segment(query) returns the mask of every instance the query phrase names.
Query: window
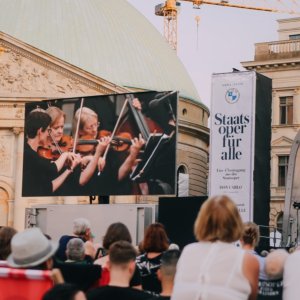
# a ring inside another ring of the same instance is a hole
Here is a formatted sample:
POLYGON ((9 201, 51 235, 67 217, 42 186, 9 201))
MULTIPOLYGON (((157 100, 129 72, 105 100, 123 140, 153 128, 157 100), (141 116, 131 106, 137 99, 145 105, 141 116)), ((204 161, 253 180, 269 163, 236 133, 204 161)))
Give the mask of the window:
POLYGON ((300 34, 292 34, 294 35, 289 35, 289 39, 291 40, 300 39, 300 34))
POLYGON ((177 170, 177 196, 189 196, 189 176, 187 168, 184 165, 180 165, 177 170))
POLYGON ((278 186, 281 187, 285 187, 286 183, 286 179, 287 175, 288 167, 289 156, 279 156, 278 159, 278 186))
POLYGON ((282 233, 283 221, 283 212, 280 212, 277 217, 276 223, 276 227, 279 232, 282 233))
POLYGON ((293 97, 291 96, 287 96, 289 97, 280 97, 280 124, 284 124, 288 125, 293 124, 293 97))

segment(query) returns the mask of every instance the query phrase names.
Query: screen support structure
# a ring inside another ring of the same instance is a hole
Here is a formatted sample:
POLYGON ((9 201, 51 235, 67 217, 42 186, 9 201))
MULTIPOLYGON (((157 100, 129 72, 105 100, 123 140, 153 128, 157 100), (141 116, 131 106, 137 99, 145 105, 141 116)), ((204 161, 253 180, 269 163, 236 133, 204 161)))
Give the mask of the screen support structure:
POLYGON ((282 247, 293 247, 299 245, 299 228, 300 222, 299 218, 300 200, 300 181, 299 183, 300 175, 300 153, 299 149, 300 141, 300 132, 299 130, 293 142, 289 158, 286 186, 285 202, 283 219, 282 238, 282 247))

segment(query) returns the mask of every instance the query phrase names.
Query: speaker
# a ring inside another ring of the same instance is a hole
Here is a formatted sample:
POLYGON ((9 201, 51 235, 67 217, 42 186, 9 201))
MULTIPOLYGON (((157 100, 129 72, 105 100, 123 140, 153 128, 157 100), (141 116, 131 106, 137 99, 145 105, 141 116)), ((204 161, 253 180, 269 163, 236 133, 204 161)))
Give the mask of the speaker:
POLYGON ((194 223, 199 211, 200 207, 208 197, 206 196, 197 196, 193 197, 159 197, 158 214, 158 221, 164 225, 171 243, 177 244, 180 248, 182 250, 184 246, 188 244, 196 241, 194 235, 194 223))

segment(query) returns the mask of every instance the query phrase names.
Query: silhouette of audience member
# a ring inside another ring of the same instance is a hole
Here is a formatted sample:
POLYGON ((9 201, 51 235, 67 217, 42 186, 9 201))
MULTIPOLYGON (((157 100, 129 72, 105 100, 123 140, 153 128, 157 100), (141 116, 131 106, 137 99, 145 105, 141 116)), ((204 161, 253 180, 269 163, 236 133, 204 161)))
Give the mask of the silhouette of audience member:
POLYGON ((67 258, 66 262, 71 263, 84 263, 82 264, 88 263, 92 263, 92 260, 90 259, 86 259, 85 252, 85 245, 82 239, 78 238, 74 238, 68 241, 66 248, 66 254, 67 258))
POLYGON ((158 294, 161 292, 161 283, 157 277, 157 271, 160 267, 163 252, 167 250, 169 246, 169 240, 166 232, 164 226, 160 223, 154 223, 150 224, 146 230, 143 242, 141 247, 145 253, 138 256, 136 260, 136 264, 141 276, 141 279, 143 290, 149 291, 158 294))
POLYGON ((300 267, 299 269, 300 261, 300 255, 299 246, 294 252, 290 254, 286 260, 284 267, 283 278, 283 300, 294 300, 299 299, 300 291, 300 286, 299 282, 300 274, 300 267))
POLYGON ((67 283, 63 283, 65 284, 60 284, 56 285, 52 288, 43 296, 42 300, 86 300, 86 298, 85 294, 74 285, 67 283))
POLYGON ((260 234, 258 225, 252 222, 245 222, 243 225, 243 234, 241 239, 240 240, 243 249, 252 254, 258 259, 259 263, 259 280, 265 280, 268 278, 265 272, 265 257, 260 256, 255 250, 255 247, 257 247, 259 243, 260 238, 260 234))
POLYGON ((30 228, 25 230, 14 235, 11 241, 11 254, 8 256, 7 261, 9 266, 15 268, 26 268, 44 270, 51 270, 53 266, 53 257, 58 247, 58 243, 54 241, 47 239, 44 235, 39 228, 30 228))
MULTIPOLYGON (((108 250, 113 243, 122 240, 127 242, 132 243, 132 239, 129 231, 126 225, 120 222, 116 222, 111 224, 108 228, 105 234, 103 239, 104 255, 95 261, 94 264, 98 264, 102 266, 102 273, 100 281, 100 285, 103 286, 108 284, 110 279, 108 265, 108 250)), ((130 281, 130 286, 141 289, 141 280, 139 272, 136 267, 133 277, 130 281)))
POLYGON ((160 269, 157 272, 158 279, 161 281, 162 289, 162 290, 159 296, 152 299, 165 300, 169 300, 171 297, 173 290, 174 283, 174 279, 176 272, 176 267, 178 260, 180 256, 180 251, 178 250, 166 250, 168 251, 164 252, 162 256, 160 269))
POLYGON ((67 257, 66 256, 66 248, 67 244, 71 239, 76 238, 80 238, 85 244, 85 255, 87 255, 94 259, 96 251, 92 242, 92 237, 91 226, 90 221, 84 218, 78 218, 73 221, 73 235, 64 235, 60 238, 58 251, 56 253, 56 258, 60 261, 66 261, 67 257))
POLYGON ((110 280, 109 285, 105 286, 99 287, 88 292, 87 295, 88 300, 96 300, 100 299, 103 300, 118 299, 129 300, 148 299, 152 297, 151 295, 142 291, 129 287, 129 283, 134 273, 135 267, 136 250, 134 248, 129 242, 125 241, 119 241, 112 244, 109 249, 109 257, 108 266, 110 274, 110 280))
POLYGON ((172 300, 190 300, 199 299, 222 300, 252 300, 256 299, 258 280, 259 264, 256 258, 252 255, 234 245, 234 242, 241 238, 243 231, 243 224, 237 208, 235 204, 229 197, 223 195, 214 197, 207 199, 201 207, 195 222, 194 231, 198 243, 193 243, 185 247, 178 262, 175 278, 175 282, 172 296, 172 300))
POLYGON ((17 232, 14 228, 6 226, 4 226, 0 228, 0 260, 6 260, 8 256, 11 252, 11 240, 13 237, 17 232))
POLYGON ((259 285, 259 291, 258 295, 257 300, 282 300, 283 284, 283 275, 284 265, 287 258, 289 254, 286 250, 282 249, 276 249, 269 254, 266 258, 265 263, 265 272, 268 277, 268 280, 260 280, 259 285))

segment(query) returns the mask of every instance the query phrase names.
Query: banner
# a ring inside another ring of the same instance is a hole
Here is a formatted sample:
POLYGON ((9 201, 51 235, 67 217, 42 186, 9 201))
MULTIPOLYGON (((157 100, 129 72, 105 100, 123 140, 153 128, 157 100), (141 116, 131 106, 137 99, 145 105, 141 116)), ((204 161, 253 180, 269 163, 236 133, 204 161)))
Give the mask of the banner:
POLYGON ((212 94, 210 124, 210 162, 209 185, 209 193, 211 196, 225 194, 235 201, 244 222, 253 220, 253 181, 254 159, 255 112, 255 88, 256 76, 255 72, 235 72, 237 73, 214 74, 212 78, 212 94))
POLYGON ((82 195, 95 196, 124 195, 176 195, 176 150, 178 93, 174 90, 166 92, 149 92, 130 94, 119 94, 78 98, 59 99, 27 103, 25 109, 23 175, 22 196, 78 196, 82 195))

